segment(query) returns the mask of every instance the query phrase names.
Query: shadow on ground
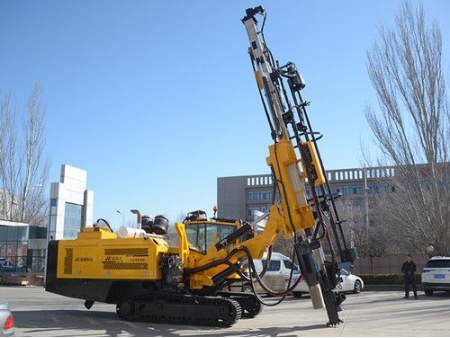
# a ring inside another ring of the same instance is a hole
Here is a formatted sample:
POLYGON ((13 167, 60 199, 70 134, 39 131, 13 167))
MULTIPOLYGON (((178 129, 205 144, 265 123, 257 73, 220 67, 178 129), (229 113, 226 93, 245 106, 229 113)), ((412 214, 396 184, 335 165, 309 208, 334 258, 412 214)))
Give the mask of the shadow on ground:
POLYGON ((42 311, 14 311, 14 316, 19 335, 33 336, 46 335, 69 336, 77 336, 90 335, 94 335, 93 331, 98 331, 98 334, 110 336, 126 335, 137 336, 184 336, 188 337, 217 336, 254 336, 258 335, 271 336, 292 336, 292 331, 305 331, 326 328, 326 325, 312 325, 289 327, 274 327, 247 329, 237 328, 232 327, 227 329, 181 325, 160 324, 156 324, 141 322, 129 322, 118 319, 116 314, 112 312, 77 310, 46 310, 42 311), (186 334, 186 330, 196 330, 196 335, 186 334))

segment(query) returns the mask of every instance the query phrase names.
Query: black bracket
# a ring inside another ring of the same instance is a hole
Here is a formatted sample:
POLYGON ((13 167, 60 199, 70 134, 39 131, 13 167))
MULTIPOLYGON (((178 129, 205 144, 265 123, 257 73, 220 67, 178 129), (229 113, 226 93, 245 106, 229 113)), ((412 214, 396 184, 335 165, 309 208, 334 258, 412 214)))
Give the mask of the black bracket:
POLYGON ((256 23, 258 21, 255 19, 255 15, 257 14, 264 13, 265 10, 264 9, 262 6, 257 6, 259 7, 252 8, 248 8, 246 11, 246 15, 242 20, 243 22, 248 20, 251 19, 255 20, 256 23))

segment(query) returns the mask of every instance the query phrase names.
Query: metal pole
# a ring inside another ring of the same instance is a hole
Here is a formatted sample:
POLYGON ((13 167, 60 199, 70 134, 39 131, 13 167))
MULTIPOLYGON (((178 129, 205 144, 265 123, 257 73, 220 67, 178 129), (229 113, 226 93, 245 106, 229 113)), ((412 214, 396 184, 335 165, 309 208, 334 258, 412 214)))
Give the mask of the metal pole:
POLYGON ((366 216, 365 214, 366 222, 367 240, 369 240, 369 223, 370 225, 369 216, 369 190, 367 178, 367 168, 365 167, 363 167, 364 185, 364 194, 365 204, 365 208, 366 216))
POLYGON ((125 216, 120 210, 116 210, 116 212, 122 216, 122 226, 125 226, 125 216))

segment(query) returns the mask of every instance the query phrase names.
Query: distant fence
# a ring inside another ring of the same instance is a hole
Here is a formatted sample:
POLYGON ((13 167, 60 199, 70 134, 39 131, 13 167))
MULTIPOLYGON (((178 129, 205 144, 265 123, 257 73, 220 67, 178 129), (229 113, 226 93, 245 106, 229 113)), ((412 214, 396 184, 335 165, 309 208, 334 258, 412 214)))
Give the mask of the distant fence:
MULTIPOLYGON (((387 256, 373 259, 373 271, 371 271, 370 258, 361 258, 354 262, 354 267, 352 272, 356 274, 401 274, 401 267, 406 258, 405 259, 405 255, 390 255, 392 256, 387 256)), ((413 260, 417 266, 417 273, 421 273, 422 269, 428 260, 428 255, 414 255, 413 260)))

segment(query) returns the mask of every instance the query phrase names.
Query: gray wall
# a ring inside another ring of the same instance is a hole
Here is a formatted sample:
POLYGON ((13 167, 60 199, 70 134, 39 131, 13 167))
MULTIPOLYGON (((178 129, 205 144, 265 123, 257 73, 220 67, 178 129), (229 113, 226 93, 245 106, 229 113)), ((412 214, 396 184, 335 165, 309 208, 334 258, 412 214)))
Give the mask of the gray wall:
POLYGON ((219 177, 217 180, 217 201, 219 209, 218 212, 218 217, 240 219, 245 217, 246 211, 245 194, 246 182, 247 176, 239 176, 237 177, 219 177))

